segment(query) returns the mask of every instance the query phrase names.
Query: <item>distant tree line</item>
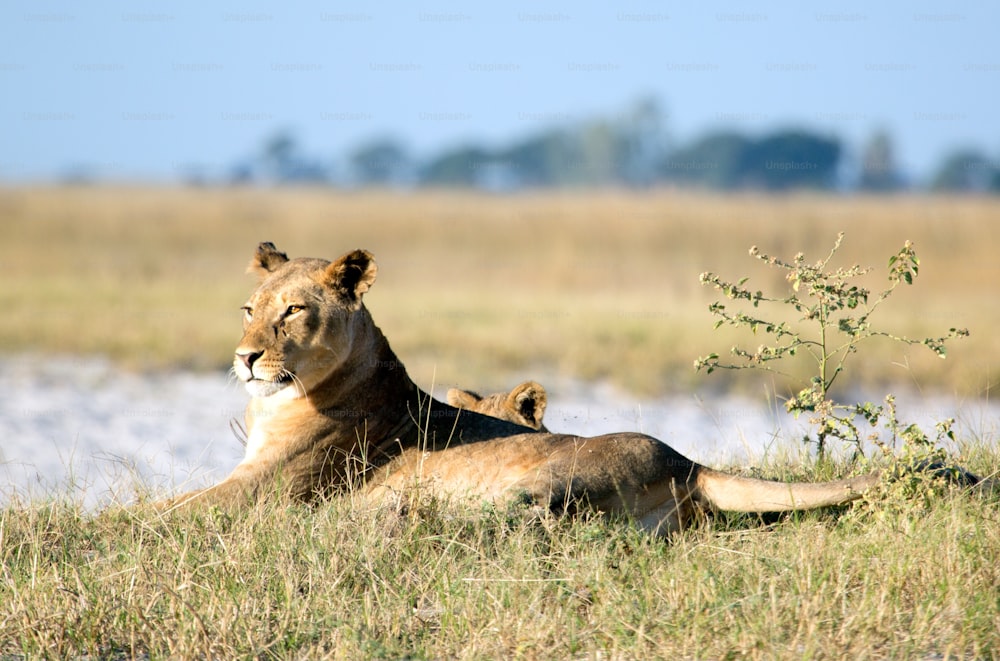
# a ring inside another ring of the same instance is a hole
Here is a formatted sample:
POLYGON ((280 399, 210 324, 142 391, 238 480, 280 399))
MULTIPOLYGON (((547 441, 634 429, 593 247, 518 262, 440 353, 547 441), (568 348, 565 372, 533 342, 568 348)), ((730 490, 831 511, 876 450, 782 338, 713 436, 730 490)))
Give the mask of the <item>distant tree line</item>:
POLYGON ((946 157, 930 181, 918 186, 907 178, 895 160, 894 147, 888 132, 876 131, 858 155, 848 154, 840 138, 801 128, 781 129, 756 137, 729 130, 713 131, 684 144, 673 145, 666 135, 662 110, 654 100, 645 98, 615 118, 599 118, 543 129, 496 148, 470 143, 418 158, 396 137, 377 137, 359 144, 340 159, 328 161, 306 154, 291 132, 281 131, 269 137, 258 153, 234 166, 228 176, 230 183, 318 183, 349 187, 459 187, 501 191, 594 186, 638 188, 670 186, 719 191, 756 190, 853 190, 883 193, 920 187, 943 191, 1000 192, 1000 162, 975 149, 959 150, 946 157))

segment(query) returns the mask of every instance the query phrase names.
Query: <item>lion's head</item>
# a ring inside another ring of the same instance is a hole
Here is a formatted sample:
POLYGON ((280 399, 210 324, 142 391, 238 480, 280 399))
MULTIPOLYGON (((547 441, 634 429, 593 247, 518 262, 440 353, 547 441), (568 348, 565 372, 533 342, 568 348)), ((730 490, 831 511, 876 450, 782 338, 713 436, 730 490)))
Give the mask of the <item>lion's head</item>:
POLYGON ((505 392, 482 396, 476 393, 455 388, 450 389, 447 394, 448 403, 457 408, 466 409, 542 431, 547 431, 542 422, 547 403, 547 395, 545 390, 538 382, 528 381, 517 386, 509 392, 505 392))
POLYGON ((260 275, 261 282, 244 306, 243 336, 235 352, 233 370, 252 396, 293 399, 306 396, 346 363, 362 354, 354 344, 363 340, 367 314, 362 304, 362 297, 376 279, 377 267, 371 254, 363 250, 355 250, 332 262, 320 259, 289 259, 271 243, 260 243, 247 271, 260 275))

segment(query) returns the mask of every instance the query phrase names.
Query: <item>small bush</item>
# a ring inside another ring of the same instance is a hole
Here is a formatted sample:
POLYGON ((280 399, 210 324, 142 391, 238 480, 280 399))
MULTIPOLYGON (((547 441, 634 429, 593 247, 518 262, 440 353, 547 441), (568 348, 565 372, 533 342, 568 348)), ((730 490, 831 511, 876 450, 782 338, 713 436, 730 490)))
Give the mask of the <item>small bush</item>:
MULTIPOLYGON (((879 328, 872 319, 900 284, 912 285, 919 272, 920 262, 910 241, 888 259, 888 285, 876 295, 857 281, 873 270, 856 265, 845 268, 831 266, 845 236, 841 232, 826 258, 810 264, 800 252, 790 262, 765 254, 754 245, 749 255, 782 272, 791 289, 784 295, 770 295, 747 287, 748 277, 732 281, 711 273, 702 273, 700 281, 723 293, 730 301, 743 302, 751 309, 734 311, 718 300, 709 306, 710 312, 719 318, 714 327, 728 325, 749 330, 755 337, 759 333, 766 338, 755 350, 733 345, 730 351, 733 362, 724 362, 716 352, 695 360, 695 368, 710 374, 717 369, 779 371, 778 363, 801 359, 814 366, 809 383, 785 400, 785 409, 797 416, 807 412, 816 430, 814 439, 806 435, 804 442, 815 442, 820 458, 824 456, 829 438, 849 443, 861 455, 863 440, 880 441, 878 433, 865 434, 859 426, 877 427, 881 422, 891 435, 891 448, 898 439, 911 446, 930 447, 932 443, 919 427, 897 420, 894 395, 888 394, 881 406, 871 402, 843 403, 833 398, 834 386, 861 345, 872 338, 884 338, 906 345, 923 345, 944 359, 948 340, 970 335, 967 329, 951 328, 944 336, 914 340, 879 328), (774 311, 764 315, 763 307, 774 311)), ((938 424, 935 439, 952 438, 950 419, 938 424)))

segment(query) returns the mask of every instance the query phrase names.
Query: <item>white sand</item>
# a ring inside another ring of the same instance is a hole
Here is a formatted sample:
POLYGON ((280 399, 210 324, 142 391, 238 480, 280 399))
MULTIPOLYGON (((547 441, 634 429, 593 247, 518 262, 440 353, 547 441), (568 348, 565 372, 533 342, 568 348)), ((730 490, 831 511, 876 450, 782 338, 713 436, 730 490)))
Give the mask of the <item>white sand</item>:
MULTIPOLYGON (((0 504, 16 494, 33 498, 68 494, 93 506, 133 500, 137 483, 158 495, 211 483, 225 476, 242 457, 243 448, 230 429, 229 420, 241 420, 247 396, 240 385, 229 380, 226 374, 195 374, 180 372, 137 374, 123 372, 105 361, 90 358, 14 356, 0 359, 0 504)), ((607 387, 557 378, 537 378, 550 391, 545 423, 552 430, 590 435, 616 431, 643 431, 664 441, 692 459, 711 465, 753 464, 770 455, 800 457, 805 450, 799 440, 808 425, 760 402, 731 397, 701 400, 695 396, 640 400, 607 387)), ((978 400, 960 403, 941 399, 917 400, 899 396, 900 410, 928 429, 940 418, 957 417, 959 436, 969 433, 995 440, 1000 423, 1000 406, 978 400)))

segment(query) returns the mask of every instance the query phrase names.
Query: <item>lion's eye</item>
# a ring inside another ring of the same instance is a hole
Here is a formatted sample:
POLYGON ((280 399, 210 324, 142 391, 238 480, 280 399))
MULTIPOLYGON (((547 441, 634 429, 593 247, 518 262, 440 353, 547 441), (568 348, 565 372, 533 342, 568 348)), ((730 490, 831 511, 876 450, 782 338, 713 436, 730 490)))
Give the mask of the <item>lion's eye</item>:
POLYGON ((305 306, 295 305, 290 305, 286 310, 285 315, 286 317, 294 315, 301 312, 305 310, 305 306))
POLYGON ((253 308, 249 306, 244 306, 240 308, 244 313, 246 320, 250 321, 253 317, 253 308))

